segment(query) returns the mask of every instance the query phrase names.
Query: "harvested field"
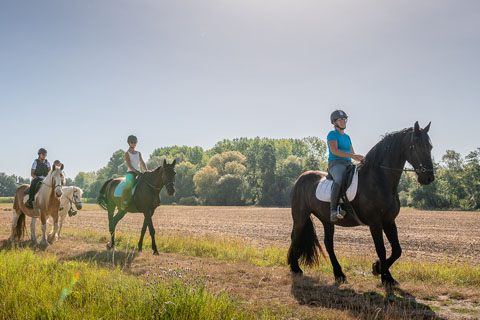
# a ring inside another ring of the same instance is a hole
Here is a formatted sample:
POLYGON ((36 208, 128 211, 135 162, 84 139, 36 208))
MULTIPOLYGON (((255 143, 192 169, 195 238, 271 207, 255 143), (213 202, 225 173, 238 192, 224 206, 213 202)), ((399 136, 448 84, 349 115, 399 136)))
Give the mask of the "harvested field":
MULTIPOLYGON (((205 258, 163 253, 158 257, 153 257, 148 249, 141 253, 128 254, 117 252, 116 265, 126 266, 128 271, 143 277, 153 274, 156 269, 190 268, 211 275, 208 286, 213 291, 226 293, 245 304, 245 308, 260 309, 265 306, 287 318, 318 318, 327 314, 327 318, 353 319, 364 316, 364 292, 376 292, 384 294, 378 278, 354 279, 339 288, 333 287, 333 275, 306 270, 306 276, 302 281, 292 278, 285 267, 260 267, 244 263, 234 263, 205 258), (345 308, 342 299, 350 299, 358 301, 345 308), (323 300, 325 290, 333 300, 323 300)), ((277 208, 206 207, 164 206, 157 209, 154 218, 157 234, 180 234, 200 236, 204 235, 239 240, 248 245, 260 248, 271 246, 288 248, 292 223, 289 209, 277 208)), ((479 266, 480 246, 480 212, 455 212, 423 211, 404 209, 396 220, 403 254, 400 260, 406 259, 428 261, 459 261, 470 265, 479 266)), ((403 284, 401 289, 410 292, 404 297, 415 296, 414 302, 432 306, 432 310, 418 314, 418 318, 430 318, 475 319, 480 313, 480 291, 469 288, 454 290, 453 295, 448 286, 436 287, 426 283, 421 285, 403 284)), ((101 264, 112 258, 105 250, 105 243, 90 243, 72 240, 67 237, 49 247, 46 251, 55 253, 60 260, 93 260, 101 264)), ((362 255, 374 261, 376 254, 368 227, 351 228, 337 228, 335 236, 337 255, 362 255)), ((97 230, 108 235, 106 211, 95 209, 79 212, 76 217, 66 219, 64 228, 79 230, 97 230)), ((117 230, 135 234, 137 240, 143 220, 143 215, 128 213, 118 226, 117 230)), ((11 212, 4 204, 0 209, 0 238, 3 248, 9 235, 11 212)), ((373 300, 369 301, 369 308, 386 308, 375 293, 373 300)), ((407 319, 415 313, 400 310, 396 313, 399 319, 407 319)), ((323 237, 322 225, 317 222, 317 233, 321 241, 323 237)), ((398 304, 402 306, 407 302, 403 301, 398 304)))

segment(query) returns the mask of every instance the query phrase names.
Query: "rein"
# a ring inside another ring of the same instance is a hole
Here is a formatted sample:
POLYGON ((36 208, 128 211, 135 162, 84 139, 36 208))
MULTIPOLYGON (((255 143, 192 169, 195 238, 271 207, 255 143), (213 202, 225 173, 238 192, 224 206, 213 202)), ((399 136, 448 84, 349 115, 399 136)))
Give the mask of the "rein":
POLYGON ((159 191, 160 192, 163 186, 161 187, 160 188, 153 185, 142 175, 142 182, 143 180, 145 184, 150 187, 154 189, 159 191))
POLYGON ((434 169, 429 169, 424 166, 421 161, 417 151, 413 142, 413 133, 412 131, 411 138, 411 143, 409 147, 411 149, 412 149, 417 161, 418 161, 420 168, 417 169, 413 168, 414 169, 406 168, 401 168, 403 169, 389 167, 380 165, 379 167, 385 169, 404 172, 412 172, 421 173, 430 172, 434 172, 434 169))

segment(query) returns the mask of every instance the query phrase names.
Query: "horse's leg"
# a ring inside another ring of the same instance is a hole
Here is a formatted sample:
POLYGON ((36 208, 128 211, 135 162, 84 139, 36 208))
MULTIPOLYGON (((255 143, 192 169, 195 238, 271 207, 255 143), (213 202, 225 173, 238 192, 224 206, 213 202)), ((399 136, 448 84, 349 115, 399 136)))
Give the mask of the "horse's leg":
POLYGON ((342 269, 338 261, 334 252, 334 235, 335 227, 332 223, 322 222, 324 229, 324 243, 330 259, 332 265, 335 278, 335 282, 338 284, 345 283, 346 281, 346 277, 342 270, 342 269))
POLYGON ((13 214, 12 218, 11 229, 11 234, 9 239, 8 240, 9 242, 14 243, 16 242, 15 237, 15 229, 17 225, 17 223, 19 216, 16 211, 15 209, 12 209, 13 214))
MULTIPOLYGON (((386 261, 387 268, 389 269, 391 266, 401 255, 402 251, 401 247, 399 243, 397 229, 394 220, 392 223, 384 226, 384 231, 387 238, 390 243, 392 248, 392 252, 390 257, 386 261)), ((376 261, 372 266, 372 272, 376 275, 381 274, 380 266, 380 262, 376 261)), ((395 284, 399 284, 396 282, 395 280, 395 284)))
POLYGON ((370 230, 375 246, 377 254, 379 258, 380 266, 380 272, 382 284, 384 284, 388 290, 397 283, 392 277, 389 271, 388 272, 388 267, 386 259, 386 252, 383 239, 382 226, 378 224, 370 225, 370 230))
POLYGON ((39 244, 37 240, 36 235, 35 228, 36 230, 36 224, 37 218, 32 217, 31 220, 30 228, 31 230, 31 240, 33 244, 38 246, 39 244))
POLYGON ((288 263, 290 266, 291 272, 298 274, 302 274, 303 273, 298 263, 298 259, 302 259, 306 265, 312 265, 318 263, 318 253, 317 248, 321 249, 310 215, 311 213, 303 204, 299 205, 294 205, 292 200, 292 210, 293 226, 291 234, 291 245, 288 252, 287 259, 288 263))
POLYGON ((147 226, 147 218, 146 220, 144 216, 144 219, 143 226, 142 226, 140 238, 138 244, 138 251, 142 251, 143 243, 143 241, 147 226))
POLYGON ((159 255, 156 244, 155 239, 155 230, 153 224, 152 218, 152 214, 151 210, 144 213, 144 218, 148 226, 151 237, 153 254, 155 255, 159 255))
POLYGON ((53 244, 56 239, 56 237, 58 230, 59 227, 58 222, 58 212, 57 212, 52 215, 51 215, 53 222, 53 228, 51 232, 48 236, 48 242, 51 244, 53 244))
POLYGON ((47 240, 46 231, 47 227, 46 222, 46 218, 43 213, 40 218, 42 225, 41 224, 42 235, 40 245, 43 249, 44 248, 48 247, 49 244, 47 240))
POLYGON ((107 245, 107 249, 110 249, 114 247, 115 243, 115 230, 116 226, 118 223, 124 216, 127 212, 128 211, 118 210, 116 214, 113 217, 113 209, 111 212, 110 207, 108 211, 109 213, 109 231, 111 236, 111 240, 110 241, 107 245))
POLYGON ((57 234, 58 238, 61 238, 61 232, 63 225, 64 220, 65 220, 66 215, 67 214, 63 215, 64 214, 60 215, 60 219, 59 228, 57 234))

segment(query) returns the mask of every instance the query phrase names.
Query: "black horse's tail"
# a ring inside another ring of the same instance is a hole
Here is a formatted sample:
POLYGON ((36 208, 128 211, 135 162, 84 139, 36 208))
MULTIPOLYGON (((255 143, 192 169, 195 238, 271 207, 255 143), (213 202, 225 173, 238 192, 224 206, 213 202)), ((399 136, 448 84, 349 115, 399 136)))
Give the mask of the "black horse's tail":
POLYGON ((99 192, 99 195, 97 199, 97 202, 103 209, 108 210, 107 206, 106 189, 107 185, 114 179, 108 179, 103 185, 99 192))
POLYGON ((292 215, 294 222, 294 226, 292 232, 292 242, 288 254, 288 264, 295 269, 298 267, 298 260, 303 264, 310 266, 318 264, 320 254, 325 257, 323 250, 319 242, 315 229, 314 224, 310 216, 311 212, 307 208, 308 196, 314 196, 314 194, 310 195, 305 186, 307 184, 310 177, 303 175, 296 181, 291 193, 291 199, 292 215))

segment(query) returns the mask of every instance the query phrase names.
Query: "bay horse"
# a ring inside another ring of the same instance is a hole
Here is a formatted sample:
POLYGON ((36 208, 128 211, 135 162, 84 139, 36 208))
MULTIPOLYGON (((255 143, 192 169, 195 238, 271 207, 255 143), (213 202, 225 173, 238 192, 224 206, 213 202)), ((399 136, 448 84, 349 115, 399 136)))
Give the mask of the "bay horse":
POLYGON ((147 226, 151 235, 153 255, 159 255, 155 240, 155 231, 152 220, 155 209, 160 205, 160 192, 165 185, 169 197, 175 195, 175 177, 176 173, 174 169, 176 160, 169 164, 164 160, 163 165, 151 171, 147 171, 140 176, 130 203, 126 210, 120 210, 120 206, 122 201, 122 197, 115 197, 114 194, 116 188, 122 180, 122 178, 111 179, 105 182, 99 193, 98 202, 101 207, 108 211, 109 229, 111 240, 107 245, 107 249, 113 249, 115 242, 115 229, 117 224, 124 216, 128 212, 142 212, 144 216, 144 220, 138 245, 138 251, 142 250, 144 236, 147 226), (114 216, 114 212, 117 207, 119 208, 114 216))
POLYGON ((315 231, 311 217, 312 213, 320 220, 324 228, 324 244, 332 265, 336 284, 346 282, 346 277, 335 255, 333 246, 334 232, 334 225, 346 227, 356 227, 361 222, 369 227, 379 259, 372 266, 373 273, 381 275, 382 284, 387 288, 398 285, 390 273, 389 268, 401 255, 401 248, 399 243, 395 219, 399 213, 400 203, 397 188, 404 168, 407 161, 415 168, 410 170, 416 173, 418 182, 422 185, 428 185, 434 181, 434 174, 431 156, 432 145, 428 134, 430 123, 422 130, 417 121, 412 128, 407 128, 400 131, 387 134, 368 152, 365 158, 358 166, 358 192, 351 203, 358 217, 359 221, 349 213, 343 219, 333 224, 330 220, 330 203, 318 200, 314 194, 319 181, 327 174, 319 171, 308 171, 299 176, 294 185, 291 195, 291 210, 293 221, 293 227, 291 235, 291 245, 289 249, 287 259, 293 274, 302 274, 298 260, 307 265, 313 265, 318 263, 319 251, 324 255, 315 231), (392 247, 391 255, 387 260, 382 231, 385 234, 392 247))
POLYGON ((62 186, 65 182, 65 178, 63 170, 63 163, 60 167, 54 165, 45 178, 41 183, 38 192, 35 194, 33 210, 25 206, 25 200, 28 196, 24 190, 30 186, 25 184, 17 188, 14 199, 12 224, 11 229, 11 234, 9 241, 14 243, 23 238, 25 230, 25 223, 26 215, 32 217, 31 230, 31 239, 34 244, 38 245, 35 232, 35 225, 36 218, 40 218, 42 225, 42 236, 40 246, 44 248, 53 243, 55 239, 55 234, 58 229, 58 213, 60 206, 60 197, 63 195, 62 186), (46 230, 46 224, 48 216, 52 217, 54 224, 54 232, 49 234, 47 243, 46 230))

